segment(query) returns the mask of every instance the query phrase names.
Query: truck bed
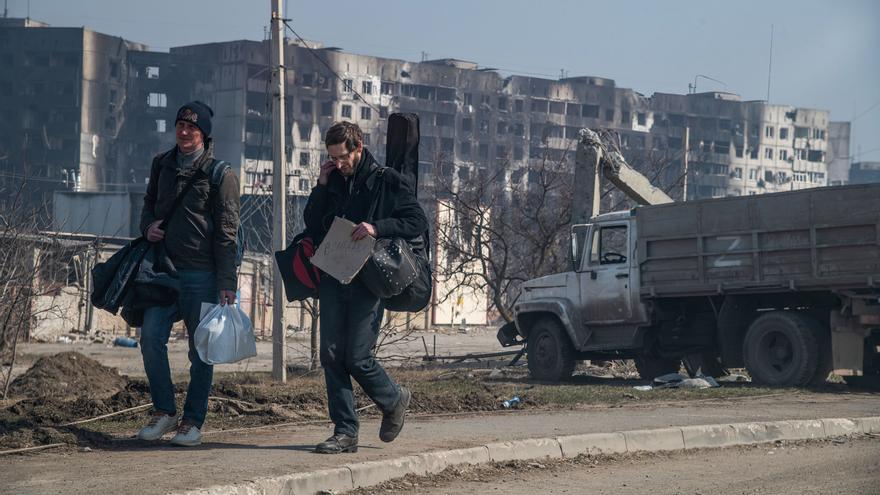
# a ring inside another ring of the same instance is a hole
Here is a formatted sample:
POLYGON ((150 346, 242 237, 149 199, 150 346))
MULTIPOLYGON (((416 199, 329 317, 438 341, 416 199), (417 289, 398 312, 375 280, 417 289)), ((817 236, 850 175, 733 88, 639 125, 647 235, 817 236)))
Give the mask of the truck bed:
POLYGON ((880 184, 826 187, 762 195, 714 199, 641 207, 634 209, 638 231, 637 257, 641 276, 640 293, 646 298, 697 295, 814 290, 880 288, 880 184))

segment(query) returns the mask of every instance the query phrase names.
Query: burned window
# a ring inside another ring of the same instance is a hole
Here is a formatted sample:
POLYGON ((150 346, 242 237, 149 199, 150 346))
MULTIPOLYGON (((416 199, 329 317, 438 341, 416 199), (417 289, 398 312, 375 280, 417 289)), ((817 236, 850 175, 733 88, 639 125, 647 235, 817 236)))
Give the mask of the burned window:
POLYGON ((714 149, 715 153, 726 155, 730 153, 730 141, 714 141, 714 149))
POLYGON ((484 143, 480 143, 479 146, 479 157, 482 159, 488 159, 489 155, 489 148, 488 144, 484 143))
POLYGON ((301 75, 300 82, 301 86, 306 87, 312 87, 314 84, 314 74, 312 73, 304 73, 301 75))
POLYGON ((388 108, 383 106, 379 108, 379 118, 385 119, 388 118, 388 108))
POLYGON ((786 127, 780 127, 779 130, 779 139, 784 140, 788 139, 788 135, 789 129, 786 127))
POLYGON ((515 161, 519 161, 523 159, 524 155, 523 148, 522 146, 515 146, 513 149, 513 158, 515 161))
POLYGON ((647 125, 646 124, 646 113, 642 112, 638 112, 640 113, 637 113, 637 121, 638 125, 643 126, 647 125))
POLYGON ((824 162, 824 152, 820 150, 809 150, 808 153, 807 160, 811 162, 824 162))
POLYGON ((525 133, 524 129, 524 125, 521 123, 515 123, 513 126, 513 134, 516 136, 520 137, 524 137, 525 133))
POLYGON ((561 101, 550 101, 550 113, 554 114, 563 115, 565 114, 566 103, 561 101))
POLYGON ((467 159, 471 158, 471 143, 464 141, 459 143, 459 151, 462 158, 467 159))
POLYGON ((308 152, 300 152, 299 155, 299 166, 304 167, 305 167, 309 166, 310 162, 310 153, 308 152))
POLYGON ((309 141, 311 137, 312 126, 308 124, 304 124, 299 126, 299 133, 301 141, 309 141))
POLYGON ((301 113, 304 114, 308 114, 308 115, 312 114, 313 108, 313 102, 310 100, 302 100, 301 103, 301 113))
POLYGON ((325 101, 321 103, 321 116, 324 117, 329 117, 333 115, 332 106, 333 101, 325 101))
POLYGON ((502 121, 498 121, 496 128, 496 133, 499 135, 503 135, 507 134, 508 130, 508 127, 506 122, 502 121))
POLYGON ((518 99, 514 101, 514 111, 517 112, 523 112, 524 110, 524 101, 522 100, 518 99))
POLYGON ((795 138, 808 138, 809 136, 809 131, 810 129, 806 127, 797 127, 796 125, 795 130, 795 138))
POLYGON ((581 107, 581 113, 582 117, 589 118, 598 118, 600 113, 600 109, 598 105, 583 104, 581 107))
POLYGON ((497 107, 499 111, 507 111, 508 107, 508 101, 507 97, 501 96, 498 99, 497 107))
POLYGON ((450 138, 441 138, 441 152, 452 154, 454 151, 454 139, 450 138))
POLYGON ((632 112, 626 111, 622 111, 621 114, 621 124, 626 125, 631 125, 632 120, 631 113, 632 112))
POLYGON ((614 109, 606 109, 605 114, 605 120, 609 122, 613 122, 614 120, 615 113, 614 109))
POLYGON ((549 109, 549 101, 547 100, 533 99, 531 102, 531 111, 541 113, 548 113, 549 109))
POLYGON ((473 95, 470 93, 464 93, 463 98, 464 96, 464 105, 472 105, 473 103, 473 95))
POLYGON ((155 66, 147 66, 145 69, 146 75, 148 79, 159 79, 160 69, 159 67, 155 66))
POLYGON ((462 121, 462 131, 467 132, 471 132, 473 129, 473 119, 471 118, 463 118, 462 121))
POLYGON ((392 95, 393 93, 394 87, 394 83, 392 82, 381 82, 380 87, 380 93, 384 95, 392 95))

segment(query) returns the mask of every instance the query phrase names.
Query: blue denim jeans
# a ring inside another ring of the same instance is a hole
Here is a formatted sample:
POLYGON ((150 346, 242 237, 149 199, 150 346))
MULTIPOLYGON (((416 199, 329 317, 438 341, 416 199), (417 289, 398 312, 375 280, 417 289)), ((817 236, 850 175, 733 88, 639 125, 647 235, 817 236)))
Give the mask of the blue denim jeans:
POLYGON ((398 387, 374 358, 372 350, 376 343, 383 310, 380 300, 376 297, 356 278, 350 285, 343 285, 327 274, 321 277, 319 294, 320 306, 320 360, 324 370, 327 389, 329 415, 335 426, 334 433, 357 437, 359 425, 355 404, 351 378, 355 379, 364 391, 377 405, 383 413, 392 411, 399 401, 400 391, 398 387))
POLYGON ((154 409, 172 415, 177 413, 173 386, 167 352, 167 345, 173 322, 183 319, 187 330, 189 347, 190 379, 183 411, 183 419, 201 428, 206 416, 209 396, 213 377, 213 366, 204 363, 199 357, 194 345, 193 337, 199 322, 200 310, 203 302, 217 304, 219 297, 214 271, 179 270, 180 294, 178 302, 169 306, 148 308, 145 312, 140 342, 145 371, 148 378, 154 409))

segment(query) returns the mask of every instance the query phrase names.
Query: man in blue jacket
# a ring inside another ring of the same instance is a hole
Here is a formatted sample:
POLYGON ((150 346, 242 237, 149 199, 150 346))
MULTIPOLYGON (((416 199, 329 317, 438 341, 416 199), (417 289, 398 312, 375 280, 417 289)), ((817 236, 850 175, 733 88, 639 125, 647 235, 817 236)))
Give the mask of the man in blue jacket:
MULTIPOLYGON (((364 391, 377 405, 383 414, 379 437, 384 442, 392 442, 401 431, 411 394, 406 388, 397 385, 374 358, 372 350, 377 340, 382 308, 381 301, 369 291, 357 276, 349 285, 344 285, 332 277, 326 275, 321 277, 319 289, 320 313, 320 360, 325 372, 330 417, 335 426, 333 436, 316 446, 316 452, 332 454, 357 451, 359 423, 355 409, 351 377, 355 379, 364 391)), ((339 121, 326 131, 325 142, 330 160, 322 164, 317 184, 311 192, 304 214, 305 225, 317 239, 323 238, 337 215, 356 224, 351 235, 356 241, 369 235, 376 238, 387 237, 416 238, 427 230, 427 220, 411 186, 404 177, 392 169, 386 169, 380 174, 375 173, 381 168, 363 144, 363 134, 357 124, 339 121), (371 208, 374 213, 369 219, 371 208)))

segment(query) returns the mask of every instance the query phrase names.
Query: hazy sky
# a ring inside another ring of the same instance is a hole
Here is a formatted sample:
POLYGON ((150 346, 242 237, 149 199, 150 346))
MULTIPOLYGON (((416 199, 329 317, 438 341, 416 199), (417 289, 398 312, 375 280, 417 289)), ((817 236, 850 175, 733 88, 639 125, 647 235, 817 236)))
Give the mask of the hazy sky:
MULTIPOLYGON (((724 82, 727 86, 701 78, 697 82, 699 91, 718 89, 739 93, 745 100, 766 99, 770 56, 771 24, 773 28, 771 103, 830 110, 832 120, 853 120, 852 154, 864 160, 880 161, 880 2, 873 0, 727 0, 606 1, 544 0, 454 0, 306 1, 287 0, 285 16, 301 36, 352 52, 418 61, 425 51, 430 58, 461 58, 508 73, 530 73, 557 78, 563 68, 569 76, 592 75, 613 78, 619 87, 629 87, 646 95, 659 92, 685 93, 698 73, 724 82)), ((171 46, 237 39, 262 39, 269 21, 271 0, 7 0, 10 16, 25 17, 30 3, 30 17, 57 26, 83 26, 150 45, 153 49, 166 50, 171 46)))

